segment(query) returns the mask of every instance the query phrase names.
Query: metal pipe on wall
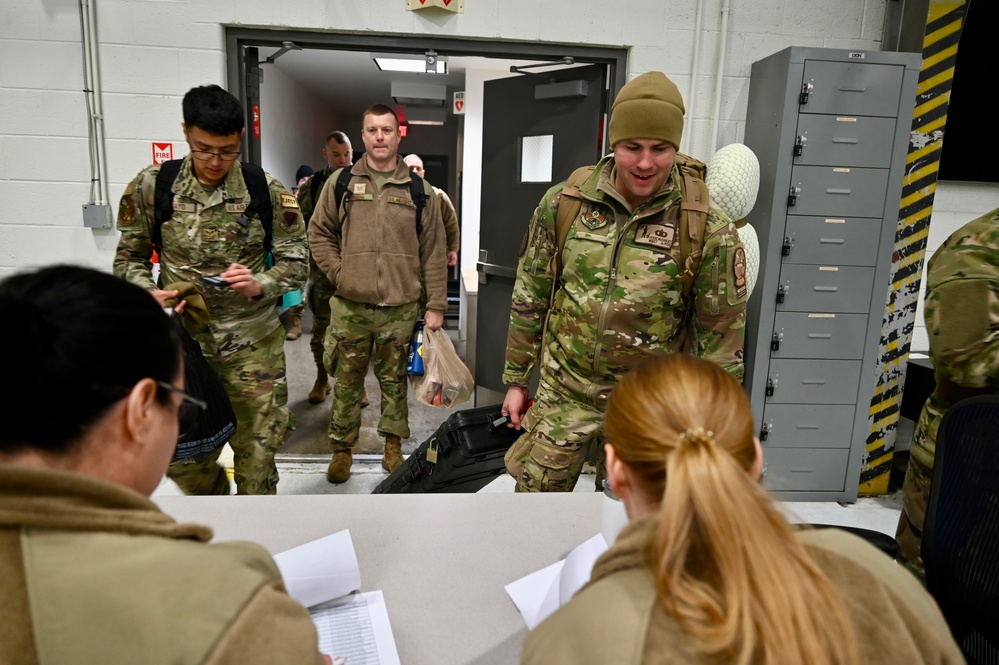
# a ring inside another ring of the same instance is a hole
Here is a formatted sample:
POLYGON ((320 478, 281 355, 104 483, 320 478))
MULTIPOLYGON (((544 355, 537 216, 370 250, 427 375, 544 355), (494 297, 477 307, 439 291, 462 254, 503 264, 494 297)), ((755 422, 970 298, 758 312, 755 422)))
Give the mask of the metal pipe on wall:
POLYGON ((88 146, 91 168, 90 203, 107 204, 109 197, 106 156, 106 147, 99 58, 99 47, 96 28, 96 9, 94 0, 80 0, 81 40, 83 51, 83 90, 86 99, 88 118, 88 146))
MULTIPOLYGON (((702 20, 702 1, 698 0, 696 6, 692 52, 692 58, 690 72, 690 81, 688 95, 686 103, 689 112, 688 117, 693 118, 692 108, 696 106, 696 91, 697 71, 699 64, 700 35, 702 20)), ((695 130, 694 123, 690 122, 686 131, 687 145, 686 151, 690 154, 694 154, 694 140, 695 130)))
POLYGON ((712 130, 709 148, 707 156, 712 155, 719 148, 717 144, 720 121, 720 115, 722 87, 724 73, 725 53, 727 42, 727 28, 730 11, 730 0, 723 0, 721 8, 721 20, 718 55, 718 59, 715 77, 714 106, 712 117, 712 130))

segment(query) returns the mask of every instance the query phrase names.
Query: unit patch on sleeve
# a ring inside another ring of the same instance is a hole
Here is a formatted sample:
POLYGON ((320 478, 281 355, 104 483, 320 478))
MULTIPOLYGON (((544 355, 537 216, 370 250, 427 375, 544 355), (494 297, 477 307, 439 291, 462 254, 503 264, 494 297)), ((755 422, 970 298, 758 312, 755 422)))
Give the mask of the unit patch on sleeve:
POLYGON ((747 267, 745 250, 741 247, 735 249, 733 262, 734 284, 737 296, 740 300, 745 298, 747 294, 747 267))
POLYGON ((656 247, 665 250, 670 250, 673 245, 675 234, 675 227, 654 223, 640 224, 636 232, 635 239, 636 244, 656 247))

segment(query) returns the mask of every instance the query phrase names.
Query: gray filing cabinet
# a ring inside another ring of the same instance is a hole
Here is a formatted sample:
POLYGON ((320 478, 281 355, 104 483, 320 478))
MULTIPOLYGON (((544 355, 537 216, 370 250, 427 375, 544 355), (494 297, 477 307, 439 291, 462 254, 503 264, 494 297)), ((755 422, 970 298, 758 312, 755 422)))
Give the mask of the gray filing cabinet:
POLYGON ((785 500, 855 500, 869 432, 869 407, 878 373, 878 349, 886 300, 906 155, 920 64, 919 54, 791 47, 753 64, 745 140, 761 162, 761 183, 758 201, 749 219, 760 237, 761 271, 747 310, 746 381, 765 454, 764 485, 785 500))

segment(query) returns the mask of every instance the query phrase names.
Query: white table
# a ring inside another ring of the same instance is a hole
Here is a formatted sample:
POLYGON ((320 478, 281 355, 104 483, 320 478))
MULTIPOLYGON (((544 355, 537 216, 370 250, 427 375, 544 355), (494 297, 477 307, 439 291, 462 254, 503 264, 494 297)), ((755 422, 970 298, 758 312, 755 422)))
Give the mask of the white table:
POLYGON ((591 493, 537 495, 501 494, 395 495, 282 495, 266 497, 155 497, 162 510, 179 520, 213 526, 217 540, 249 539, 276 553, 343 529, 350 529, 360 567, 362 591, 383 590, 400 658, 403 664, 509 664, 518 662, 521 645, 528 629, 503 586, 565 557, 573 548, 600 531, 602 494, 591 493))

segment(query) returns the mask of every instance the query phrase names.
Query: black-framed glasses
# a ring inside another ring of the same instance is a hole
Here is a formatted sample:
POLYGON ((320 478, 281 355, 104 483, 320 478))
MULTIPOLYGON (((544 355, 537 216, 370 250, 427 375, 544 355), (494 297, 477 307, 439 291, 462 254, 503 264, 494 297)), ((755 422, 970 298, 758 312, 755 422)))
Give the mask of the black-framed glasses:
POLYGON ((239 151, 231 152, 217 152, 191 149, 190 153, 193 158, 202 161, 210 161, 212 158, 217 156, 220 160, 228 162, 236 160, 240 153, 239 151))
POLYGON ((199 417, 208 410, 208 405, 205 401, 195 397, 176 387, 168 383, 161 381, 157 381, 157 385, 162 388, 178 394, 182 397, 182 401, 178 408, 178 421, 179 429, 178 436, 184 436, 190 432, 198 423, 199 417))

